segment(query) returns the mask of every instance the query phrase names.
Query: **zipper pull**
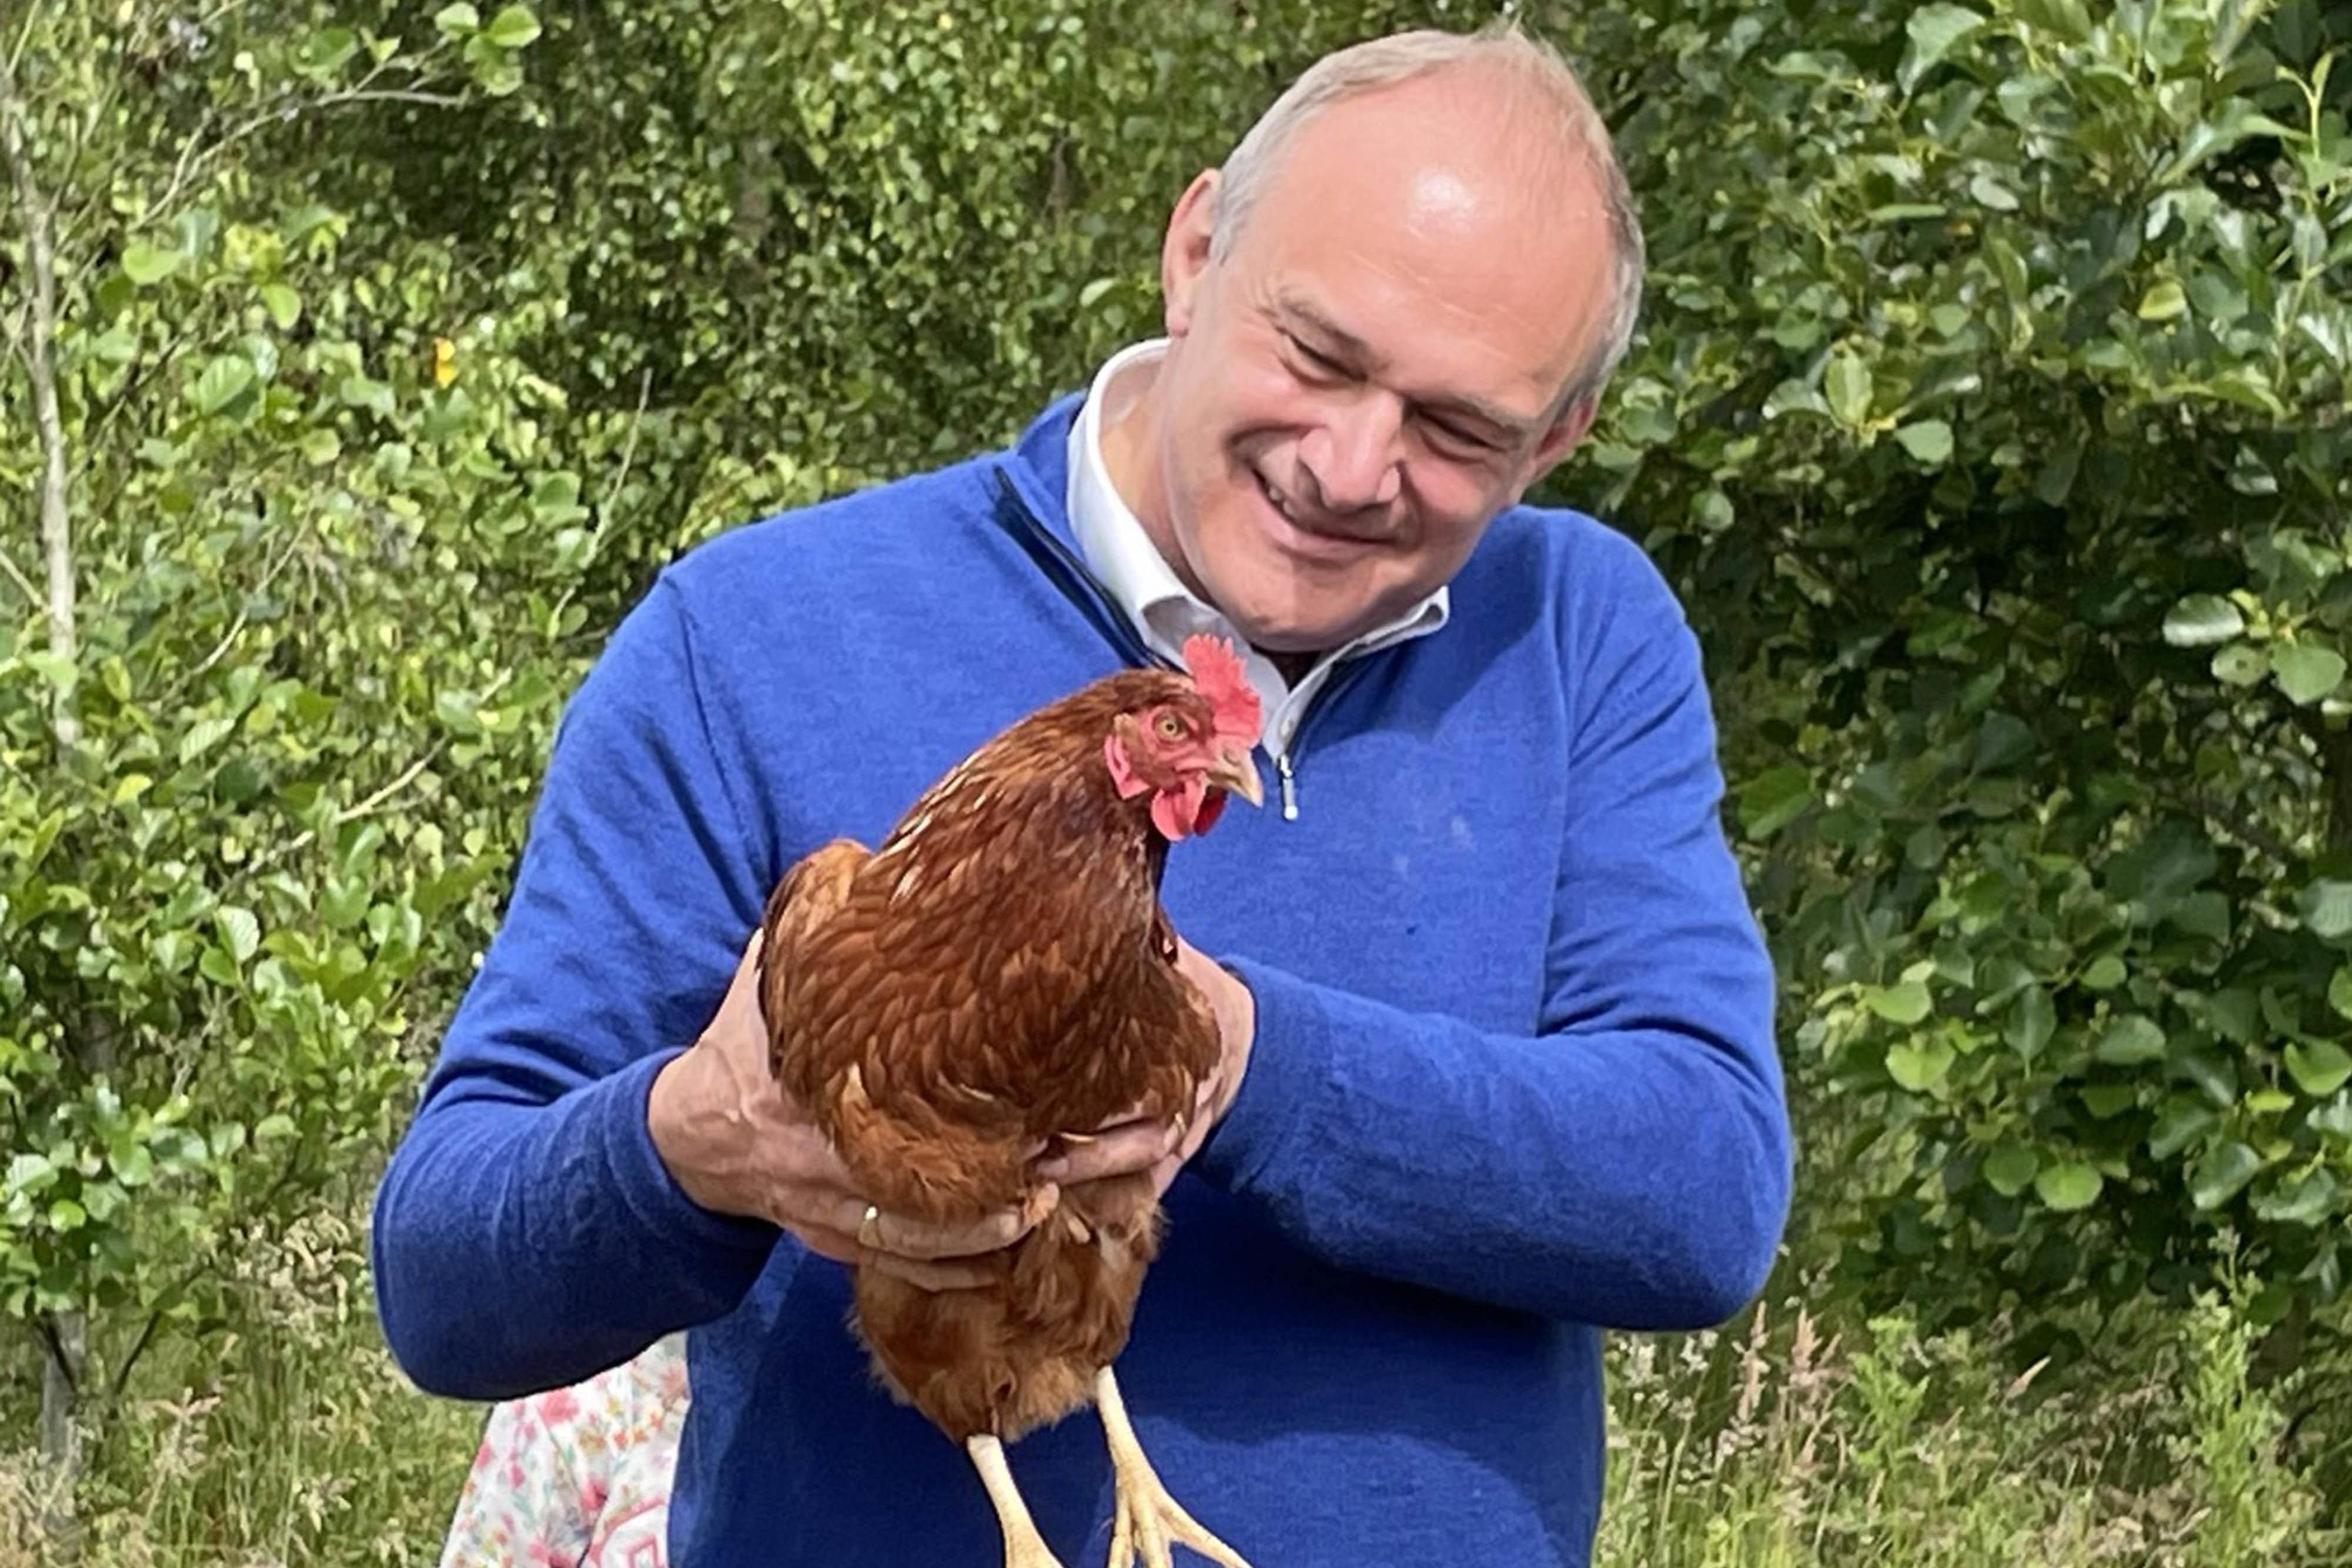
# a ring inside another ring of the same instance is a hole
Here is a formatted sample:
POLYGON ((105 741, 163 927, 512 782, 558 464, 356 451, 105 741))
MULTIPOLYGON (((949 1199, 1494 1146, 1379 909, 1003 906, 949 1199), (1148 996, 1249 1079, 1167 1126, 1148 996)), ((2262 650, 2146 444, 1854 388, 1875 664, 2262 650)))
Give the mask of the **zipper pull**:
POLYGON ((1299 819, 1293 767, 1289 754, 1286 751, 1276 757, 1284 820, 1294 821, 1299 819))

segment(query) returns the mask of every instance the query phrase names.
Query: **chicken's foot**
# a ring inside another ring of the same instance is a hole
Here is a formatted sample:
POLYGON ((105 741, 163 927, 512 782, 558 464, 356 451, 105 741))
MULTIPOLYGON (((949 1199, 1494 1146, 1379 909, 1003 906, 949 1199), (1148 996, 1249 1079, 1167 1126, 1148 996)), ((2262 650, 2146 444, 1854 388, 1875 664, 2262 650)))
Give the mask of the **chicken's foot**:
POLYGON ((1169 1493, 1150 1463, 1129 1421, 1112 1370, 1107 1366, 1097 1376, 1097 1403, 1106 1433, 1115 1477, 1116 1513, 1108 1568, 1131 1568, 1139 1553, 1147 1568, 1173 1568, 1171 1544, 1181 1544, 1227 1568, 1251 1568, 1240 1554, 1192 1518, 1169 1493))
POLYGON ((1001 1441, 995 1436, 983 1434, 969 1438, 965 1446, 996 1511, 1003 1541, 1005 1568, 1063 1568, 1037 1529, 1010 1472, 1001 1441))

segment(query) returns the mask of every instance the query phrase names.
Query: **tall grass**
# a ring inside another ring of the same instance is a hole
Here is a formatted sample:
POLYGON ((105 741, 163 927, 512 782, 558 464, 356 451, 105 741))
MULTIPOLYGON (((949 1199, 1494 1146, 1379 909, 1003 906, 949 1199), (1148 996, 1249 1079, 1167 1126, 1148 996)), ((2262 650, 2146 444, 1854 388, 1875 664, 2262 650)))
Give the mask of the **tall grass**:
POLYGON ((0 1568, 291 1568, 310 1564, 431 1564, 478 1440, 480 1410, 417 1394, 394 1365, 375 1325, 359 1228, 348 1219, 320 1214, 281 1235, 253 1237, 232 1267, 238 1327, 169 1346, 138 1369, 124 1404, 91 1435, 89 1470, 78 1502, 84 1532, 71 1553, 57 1550, 28 1526, 40 1500, 30 1454, 0 1455, 0 1568))
POLYGON ((2204 1296, 2186 1313, 2133 1323, 2105 1364, 2127 1369, 2051 1385, 2041 1363, 2008 1376, 1994 1345, 1962 1333, 1923 1341, 1901 1317, 1873 1319, 1845 1336, 1830 1335, 1801 1299, 1752 1309, 1733 1329, 1676 1340, 1622 1340, 1613 1351, 1610 1488, 1597 1560, 1618 1568, 1807 1568, 1841 1563, 1892 1568, 2131 1564, 2159 1568, 2352 1565, 2352 1531, 2319 1529, 2319 1498, 2283 1451, 2283 1403, 2299 1393, 2299 1377, 2256 1387, 2245 1301, 2204 1296))
MULTIPOLYGON (((2249 1372, 2253 1335, 2239 1305, 2208 1298, 2185 1315, 2144 1320, 2107 1360, 2126 1371, 2058 1382, 2036 1367, 2014 1377, 2002 1370, 2001 1342, 1956 1334, 1924 1340, 1896 1317, 1831 1331, 1794 1289, 1713 1334, 1617 1340, 1611 1354, 1612 1465, 1598 1561, 1609 1568, 1980 1568, 2126 1564, 2188 1568, 2352 1564, 2352 1537, 2318 1530, 2313 1489, 2281 1456, 2282 1409, 2297 1380, 2257 1387, 2249 1372)), ((80 1568, 307 1568, 313 1564, 431 1564, 476 1444, 481 1412, 415 1394, 393 1366, 375 1332, 357 1228, 323 1216, 284 1236, 257 1239, 236 1268, 242 1327, 178 1349, 140 1371, 131 1397, 94 1437, 81 1502, 80 1568)), ((0 1568, 62 1568, 63 1555, 41 1545, 29 1454, 0 1454, 0 1568)))

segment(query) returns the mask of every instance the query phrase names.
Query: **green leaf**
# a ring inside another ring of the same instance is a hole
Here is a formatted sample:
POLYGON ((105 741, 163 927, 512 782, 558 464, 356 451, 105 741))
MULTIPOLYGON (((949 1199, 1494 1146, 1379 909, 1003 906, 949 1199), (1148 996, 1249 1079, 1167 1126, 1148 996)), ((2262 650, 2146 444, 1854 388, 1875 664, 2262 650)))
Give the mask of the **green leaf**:
POLYGON ((209 416, 221 413, 249 390, 257 380, 254 366, 240 354, 221 354, 210 361, 194 384, 192 394, 199 413, 209 416))
POLYGON ((1997 212, 2006 213, 2017 211, 2021 204, 2015 193, 1988 172, 1979 172, 1971 178, 1969 188, 1970 193, 1981 205, 1997 212))
POLYGON ((2151 1155, 2158 1160, 2169 1160, 2188 1145, 2219 1124, 2220 1114, 2205 1102, 2177 1096, 2168 1102, 2148 1134, 2147 1145, 2151 1155))
POLYGON ((2221 596, 2211 594, 2193 594, 2180 600, 2167 616, 2161 631, 2166 642, 2177 647, 2198 647, 2227 643, 2245 631, 2245 620, 2236 605, 2221 596))
POLYGON ((2325 1099, 2352 1079, 2352 1056, 2333 1040, 2318 1040, 2306 1042, 2290 1042, 2283 1051, 2285 1067, 2300 1089, 2315 1099, 2325 1099))
POLYGON ((1888 1071, 1899 1086, 1913 1093, 1924 1093, 1943 1080, 1956 1056, 1952 1047, 1939 1039, 1929 1038, 1925 1043, 1900 1042, 1889 1048, 1885 1059, 1888 1071))
POLYGON ((125 249, 121 261, 122 269, 134 284, 144 287, 172 276, 184 265, 186 256, 177 249, 168 250, 142 243, 134 243, 125 249))
POLYGON ((2138 1092, 2132 1084, 2095 1084, 2084 1087, 2079 1092, 2079 1098, 2093 1117, 2099 1120, 2108 1120, 2137 1103, 2138 1092))
POLYGON ((2324 1166, 2307 1172, 2295 1180, 2258 1197, 2252 1205, 2255 1217, 2267 1222, 2313 1226, 2332 1216, 2339 1188, 2334 1174, 2324 1166))
POLYGON ((1953 433, 1948 423, 1939 419, 1931 419, 1902 426, 1895 432, 1895 438, 1912 456, 1931 466, 1942 465, 1949 457, 1953 449, 1953 433))
POLYGON ((2333 649, 2307 643, 2279 643, 2271 649, 2272 674, 2282 692, 2295 705, 2308 705, 2333 692, 2347 672, 2347 660, 2333 649))
POLYGON ((1869 368, 1852 353, 1842 351, 1831 360, 1824 375, 1824 390, 1833 419, 1850 428, 1859 428, 1868 417, 1874 383, 1869 368))
POLYGON ((1926 1019, 1933 1009, 1932 998, 1925 985, 1918 981, 1906 979, 1890 987, 1872 987, 1865 989, 1863 999, 1869 1009, 1882 1019, 1901 1025, 1916 1025, 1926 1019))
POLYGON ((240 965, 250 960, 258 947, 260 933, 257 918, 248 910, 236 906, 224 906, 216 912, 215 920, 234 960, 240 965))
POLYGON ((2100 1039, 2093 1053, 2099 1061, 2112 1065, 2138 1065, 2164 1058, 2167 1038, 2164 1030, 2146 1015, 2129 1014, 2115 1019, 2100 1039))
POLYGON ((257 293, 275 324, 280 331, 290 330, 299 320, 302 308, 300 298, 294 289, 281 283, 269 283, 262 286, 257 293))
POLYGON ((2352 1019, 2352 964, 2337 967, 2331 979, 2327 993, 2329 1005, 2340 1015, 2352 1019))
POLYGON ((128 1150, 122 1159, 112 1162, 117 1176, 122 1186, 134 1188, 147 1185, 152 1179, 153 1161, 149 1150, 143 1146, 137 1146, 128 1150))
POLYGON ((530 44, 541 35, 541 26, 529 6, 518 4, 505 6, 491 20, 483 31, 483 37, 500 48, 515 50, 530 44))
POLYGON ((2127 975, 2126 967, 2119 957, 2110 954, 2095 958, 2084 970, 2082 980, 2086 988, 2096 990, 2111 989, 2123 983, 2127 975))
POLYGON ((1985 1157, 1982 1168, 1987 1182, 2004 1197, 2015 1197, 2032 1183, 2040 1167, 2040 1155, 2030 1147, 2012 1141, 2002 1144, 1985 1157))
POLYGON ((347 879, 330 879, 318 904, 320 916, 329 926, 338 929, 353 929, 364 921, 371 900, 371 889, 364 878, 353 877, 347 879))
POLYGON ((2104 1178, 2092 1166, 2079 1162, 2066 1162, 2043 1169, 2033 1178, 2033 1187, 2045 1207, 2058 1212, 2074 1212, 2086 1208, 2095 1202, 2103 1190, 2104 1178))
POLYGON ((2323 939, 2331 940, 2352 932, 2352 882, 2319 878, 2308 885, 2298 899, 2298 908, 2306 928, 2323 939))
POLYGON ((477 7, 464 0, 457 0, 439 10, 434 16, 434 26, 444 37, 455 39, 467 37, 480 28, 480 18, 477 7))
POLYGON ((2137 314, 2140 319, 2155 322, 2175 319, 2188 310, 2186 291, 2178 279, 2162 279, 2152 287, 2141 299, 2137 308, 2137 314))
POLYGON ((1100 298, 1117 286, 1118 279, 1111 277, 1098 277, 1089 281, 1081 288, 1077 297, 1077 305, 1082 309, 1091 308, 1100 298))
POLYGON ((1750 840, 1767 839, 1801 815, 1815 800, 1810 773, 1804 768, 1791 764, 1772 768, 1748 780, 1738 791, 1738 808, 1743 831, 1750 840))
POLYGON ((2053 1035, 2056 1023, 2054 1005, 2047 989, 2038 983, 2028 986, 2014 1002, 2004 1035, 2007 1041, 2027 1062, 2034 1060, 2053 1035))
POLYGON ((235 720, 216 716, 199 720, 191 726, 182 737, 177 751, 178 760, 184 765, 193 762, 218 745, 235 727, 235 720))
POLYGON ((88 1214, 81 1204, 71 1198, 59 1198, 51 1205, 48 1214, 50 1227, 59 1232, 70 1232, 80 1229, 88 1220, 88 1214))
POLYGON ((2215 1145, 2199 1163, 2190 1176, 2190 1197, 2197 1209, 2209 1211, 2225 1203, 2240 1192, 2260 1169, 2263 1162, 2253 1150, 2243 1144, 2233 1140, 2215 1145))
POLYGON ((1964 7, 1948 3, 1925 5, 1912 13, 1906 26, 1910 41, 1897 73, 1898 85, 1908 93, 1925 74, 1948 57, 1959 43, 1984 26, 1987 18, 1964 7))
POLYGON ((2216 678, 2230 685, 2244 687, 2258 684, 2270 671, 2270 659, 2266 649, 2241 643, 2221 648, 2214 655, 2210 668, 2216 678))

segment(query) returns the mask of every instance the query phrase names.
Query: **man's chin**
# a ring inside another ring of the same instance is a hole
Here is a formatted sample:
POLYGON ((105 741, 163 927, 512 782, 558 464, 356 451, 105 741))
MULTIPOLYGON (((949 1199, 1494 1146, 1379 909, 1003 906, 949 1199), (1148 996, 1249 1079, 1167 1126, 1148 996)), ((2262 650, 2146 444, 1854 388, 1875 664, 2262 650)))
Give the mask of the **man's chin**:
POLYGON ((1355 635, 1361 617, 1286 610, 1276 611, 1221 599, 1220 605, 1251 647, 1269 655, 1307 655, 1323 653, 1344 644, 1355 635))

